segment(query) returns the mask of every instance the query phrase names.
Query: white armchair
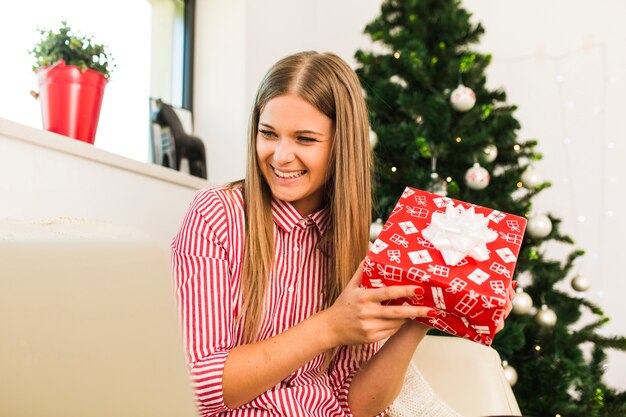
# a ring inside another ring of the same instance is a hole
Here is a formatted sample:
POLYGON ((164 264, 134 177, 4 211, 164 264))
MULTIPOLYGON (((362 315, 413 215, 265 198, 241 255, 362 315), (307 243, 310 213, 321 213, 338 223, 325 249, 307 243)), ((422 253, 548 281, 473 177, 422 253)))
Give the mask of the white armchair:
MULTIPOLYGON (((146 235, 125 227, 104 222, 76 219, 53 219, 29 222, 0 220, 0 382, 0 415, 23 416, 41 415, 70 417, 79 416, 196 416, 188 384, 175 312, 166 251, 146 235)), ((452 408, 465 417, 520 414, 517 404, 503 375, 499 357, 495 350, 458 338, 427 336, 414 355, 414 362, 437 395, 452 408)), ((410 397, 412 387, 404 385, 410 397)))
MULTIPOLYGON (((417 367, 436 395, 451 408, 466 417, 505 415, 520 415, 521 413, 511 388, 504 376, 499 355, 495 350, 461 338, 438 336, 426 336, 414 354, 413 360, 417 367)), ((406 385, 404 389, 412 389, 406 385)))

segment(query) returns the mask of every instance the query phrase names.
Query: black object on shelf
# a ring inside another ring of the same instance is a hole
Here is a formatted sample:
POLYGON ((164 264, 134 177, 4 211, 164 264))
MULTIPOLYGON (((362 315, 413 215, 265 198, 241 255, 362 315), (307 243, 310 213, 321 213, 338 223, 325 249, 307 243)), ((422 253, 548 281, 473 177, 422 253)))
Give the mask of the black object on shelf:
POLYGON ((207 177, 206 156, 204 143, 201 139, 186 132, 174 108, 170 105, 161 101, 160 99, 151 99, 151 107, 153 107, 151 114, 151 122, 157 124, 161 129, 156 129, 152 126, 153 159, 156 163, 173 169, 180 170, 182 158, 188 159, 190 174, 199 177, 206 179, 207 177))

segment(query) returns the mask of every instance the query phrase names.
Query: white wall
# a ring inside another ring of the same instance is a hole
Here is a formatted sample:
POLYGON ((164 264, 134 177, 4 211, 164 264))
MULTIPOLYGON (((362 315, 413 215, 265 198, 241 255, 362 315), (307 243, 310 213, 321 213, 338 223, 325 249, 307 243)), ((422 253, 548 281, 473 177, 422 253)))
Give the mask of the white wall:
POLYGON ((242 178, 245 173, 246 139, 249 113, 255 96, 257 87, 265 73, 274 62, 291 53, 303 50, 333 51, 351 62, 357 46, 369 44, 362 34, 363 23, 373 18, 378 12, 379 4, 378 0, 308 1, 276 0, 272 1, 242 0, 223 1, 216 0, 197 1, 194 112, 194 130, 207 144, 209 179, 214 185, 242 178))
MULTIPOLYGON (((489 86, 505 88, 510 102, 519 105, 517 116, 523 126, 521 138, 537 138, 545 158, 536 168, 555 185, 537 199, 536 209, 550 212, 564 219, 562 230, 570 234, 587 254, 576 266, 590 278, 593 286, 587 296, 601 305, 612 320, 606 332, 626 335, 626 314, 620 294, 626 293, 626 280, 618 262, 622 239, 626 234, 624 219, 624 194, 626 146, 621 122, 626 94, 626 29, 621 21, 626 14, 626 1, 606 0, 594 3, 562 0, 465 0, 464 5, 487 30, 479 49, 493 54, 493 63, 488 72, 489 86)), ((370 45, 362 33, 365 24, 378 14, 381 0, 308 1, 270 0, 204 0, 197 3, 195 122, 197 133, 208 142, 209 180, 217 184, 244 176, 245 144, 248 112, 261 77, 274 61, 292 52, 310 49, 335 52, 350 62, 357 48, 370 45)), ((626 356, 621 353, 610 356, 606 379, 614 386, 626 389, 626 356)), ((562 260, 563 248, 551 247, 549 253, 562 260)))
MULTIPOLYGON (((577 247, 587 253, 574 266, 589 278, 593 287, 585 295, 601 306, 611 320, 602 333, 626 335, 626 313, 623 307, 623 295, 626 291, 626 282, 620 261, 623 237, 626 233, 625 211, 626 157, 626 139, 623 128, 624 98, 626 94, 626 28, 623 23, 626 12, 626 1, 606 0, 593 3, 578 1, 554 0, 550 1, 530 0, 523 1, 465 0, 464 4, 487 29, 479 49, 493 54, 493 60, 488 72, 488 85, 493 88, 502 87, 507 93, 508 101, 520 106, 516 114, 522 125, 520 138, 536 138, 539 142, 538 150, 545 156, 535 167, 554 186, 537 197, 534 208, 541 212, 550 212, 563 219, 561 230, 573 238, 577 247)), ((626 354, 610 351, 606 379, 614 386, 626 389, 626 354)), ((547 248, 547 254, 561 261, 571 248, 555 244, 547 248)), ((562 288, 571 290, 568 280, 562 288)))
POLYGON ((166 249, 181 224, 190 202, 198 189, 209 186, 206 181, 156 165, 142 163, 103 151, 85 143, 55 134, 31 128, 0 118, 0 214, 0 219, 31 220, 55 219, 59 217, 98 220, 129 226, 152 236, 166 249))

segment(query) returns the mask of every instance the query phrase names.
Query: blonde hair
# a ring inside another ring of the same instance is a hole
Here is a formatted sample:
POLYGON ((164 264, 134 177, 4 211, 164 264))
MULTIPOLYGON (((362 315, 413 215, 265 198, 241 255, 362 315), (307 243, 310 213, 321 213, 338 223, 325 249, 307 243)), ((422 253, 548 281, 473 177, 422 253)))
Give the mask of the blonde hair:
POLYGON ((275 97, 288 94, 294 94, 302 98, 332 120, 334 125, 334 133, 325 199, 330 215, 329 225, 318 246, 330 259, 330 275, 327 279, 325 307, 333 304, 351 278, 367 251, 372 200, 371 179, 371 153, 369 143, 369 125, 366 106, 358 77, 345 61, 331 53, 319 53, 310 51, 294 54, 279 61, 268 71, 259 87, 250 120, 246 178, 237 184, 243 184, 246 224, 245 228, 246 234, 242 270, 242 317, 245 317, 244 332, 247 342, 256 341, 263 314, 266 288, 274 258, 273 241, 273 223, 271 209, 271 190, 262 175, 256 156, 256 141, 259 118, 266 104, 275 97))

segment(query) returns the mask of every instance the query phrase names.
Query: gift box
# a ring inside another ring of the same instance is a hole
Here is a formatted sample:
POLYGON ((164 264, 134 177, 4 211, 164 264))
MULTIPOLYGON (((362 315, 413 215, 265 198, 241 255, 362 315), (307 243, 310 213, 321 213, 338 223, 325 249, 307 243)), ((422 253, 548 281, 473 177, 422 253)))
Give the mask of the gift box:
POLYGON ((525 218, 419 190, 407 187, 389 217, 377 239, 371 246, 363 265, 362 285, 373 288, 397 285, 419 285, 425 289, 424 295, 388 301, 388 304, 408 304, 432 307, 437 311, 437 316, 430 318, 416 318, 416 320, 453 335, 464 337, 487 346, 491 345, 498 323, 504 319, 504 309, 526 225, 525 218))

